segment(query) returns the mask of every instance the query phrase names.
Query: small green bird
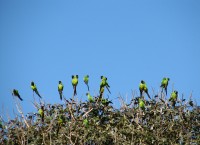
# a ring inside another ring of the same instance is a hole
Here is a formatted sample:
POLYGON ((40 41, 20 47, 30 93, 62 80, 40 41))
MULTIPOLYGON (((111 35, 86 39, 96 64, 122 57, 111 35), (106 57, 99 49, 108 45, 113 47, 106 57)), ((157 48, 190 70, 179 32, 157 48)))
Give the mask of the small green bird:
POLYGON ((87 98, 88 96, 88 101, 90 102, 94 102, 94 100, 92 96, 91 97, 90 93, 86 93, 87 98))
POLYGON ((149 95, 147 86, 145 82, 146 81, 141 80, 141 82, 139 86, 140 93, 140 97, 142 97, 142 93, 145 92, 150 99, 151 99, 150 95, 149 95))
POLYGON ((174 90, 176 91, 174 91, 171 93, 171 97, 170 97, 169 101, 176 101, 178 96, 178 91, 174 90))
POLYGON ((101 101, 102 104, 106 106, 107 106, 111 103, 112 105, 112 101, 110 101, 107 99, 102 98, 101 101))
POLYGON ((38 110, 38 114, 40 115, 42 122, 44 122, 44 106, 40 106, 42 107, 38 110))
POLYGON ((83 120, 83 124, 85 127, 89 127, 89 121, 86 119, 83 120))
POLYGON ((14 89, 13 90, 12 95, 18 97, 22 102, 23 100, 20 96, 18 90, 14 89))
POLYGON ((34 82, 32 80, 31 85, 31 87, 33 91, 34 92, 41 98, 42 98, 38 91, 36 86, 34 82))
POLYGON ((172 105, 174 108, 177 100, 178 94, 178 90, 177 92, 176 90, 172 92, 171 95, 170 99, 168 100, 172 102, 172 105))
POLYGON ((87 86, 89 92, 89 84, 88 86, 89 79, 89 75, 86 75, 83 79, 84 81, 87 86))
POLYGON ((60 96, 60 100, 62 100, 62 94, 64 86, 63 85, 61 81, 59 81, 58 87, 58 91, 60 96))
POLYGON ((139 106, 144 112, 145 108, 145 104, 144 101, 140 98, 139 99, 139 106))
POLYGON ((63 123, 64 124, 65 123, 65 119, 64 115, 60 114, 58 118, 58 122, 57 135, 58 135, 60 129, 63 123))
POLYGON ((168 83, 170 79, 171 78, 166 78, 164 77, 161 83, 161 86, 159 87, 162 87, 162 92, 164 88, 165 90, 166 96, 167 94, 167 89, 168 83))
POLYGON ((78 84, 78 75, 72 75, 72 84, 74 91, 74 96, 77 95, 77 91, 76 88, 78 84))
POLYGON ((101 76, 100 90, 100 92, 102 88, 105 87, 106 87, 109 93, 111 94, 110 90, 109 89, 110 87, 108 83, 107 82, 107 77, 101 76))

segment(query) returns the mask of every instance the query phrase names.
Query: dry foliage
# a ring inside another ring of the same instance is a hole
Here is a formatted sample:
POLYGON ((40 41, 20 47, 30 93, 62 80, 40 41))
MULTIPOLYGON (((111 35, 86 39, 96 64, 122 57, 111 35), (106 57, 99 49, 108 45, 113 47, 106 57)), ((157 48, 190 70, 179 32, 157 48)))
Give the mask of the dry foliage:
MULTIPOLYGON (((161 93, 151 100, 145 100, 145 110, 140 109, 138 106, 138 98, 133 96, 131 101, 128 105, 120 96, 121 105, 120 109, 114 109, 110 100, 106 99, 100 99, 98 96, 94 98, 94 102, 82 102, 73 100, 73 99, 65 100, 63 104, 44 104, 44 122, 42 122, 40 115, 37 113, 29 113, 25 116, 21 110, 20 104, 16 103, 19 114, 16 118, 6 122, 0 117, 0 144, 17 145, 26 145, 24 144, 37 145, 41 144, 48 145, 64 145, 68 144, 73 145, 79 144, 88 145, 106 145, 119 144, 119 145, 138 144, 200 144, 200 110, 190 99, 188 102, 184 100, 178 100, 174 109, 167 99, 160 99, 165 95, 161 93)), ((40 104, 34 101, 34 106, 38 109, 40 108, 40 104)))

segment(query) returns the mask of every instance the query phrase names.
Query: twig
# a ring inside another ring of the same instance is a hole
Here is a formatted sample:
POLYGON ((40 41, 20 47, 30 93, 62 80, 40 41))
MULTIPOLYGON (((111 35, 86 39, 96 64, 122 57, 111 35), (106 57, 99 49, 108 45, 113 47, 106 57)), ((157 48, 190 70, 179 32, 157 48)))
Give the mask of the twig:
POLYGON ((82 116, 83 117, 84 117, 90 112, 94 109, 93 108, 91 109, 82 116))

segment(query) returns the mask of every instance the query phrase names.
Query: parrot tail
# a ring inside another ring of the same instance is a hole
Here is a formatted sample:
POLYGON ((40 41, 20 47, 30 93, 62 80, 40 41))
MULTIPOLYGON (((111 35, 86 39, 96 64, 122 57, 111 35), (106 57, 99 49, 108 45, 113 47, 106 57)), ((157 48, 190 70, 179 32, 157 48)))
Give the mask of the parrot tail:
POLYGON ((61 101, 62 99, 62 91, 59 91, 60 99, 61 101))
POLYGON ((142 107, 142 110, 145 111, 145 107, 142 107))
POLYGON ((77 95, 76 86, 74 86, 74 96, 76 96, 77 95))
POLYGON ((101 86, 99 91, 100 95, 99 98, 100 96, 100 100, 103 96, 103 92, 101 90, 101 86))
POLYGON ((150 94, 149 96, 148 90, 146 93, 149 98, 150 99, 151 99, 150 94))
POLYGON ((172 105, 174 109, 175 108, 176 102, 174 101, 172 101, 172 105))
POLYGON ((167 86, 165 89, 166 97, 167 95, 167 86))
POLYGON ((87 84, 88 92, 89 90, 89 85, 87 84))
POLYGON ((39 90, 35 90, 35 93, 41 98, 42 98, 38 91, 39 90))
POLYGON ((99 95, 100 99, 101 99, 103 95, 103 93, 100 93, 100 97, 99 95))
POLYGON ((142 97, 142 90, 140 90, 140 97, 142 97))
POLYGON ((109 91, 109 86, 106 86, 107 89, 110 94, 111 94, 110 89, 109 91))
POLYGON ((19 94, 18 98, 22 101, 24 100, 20 97, 20 96, 19 94))

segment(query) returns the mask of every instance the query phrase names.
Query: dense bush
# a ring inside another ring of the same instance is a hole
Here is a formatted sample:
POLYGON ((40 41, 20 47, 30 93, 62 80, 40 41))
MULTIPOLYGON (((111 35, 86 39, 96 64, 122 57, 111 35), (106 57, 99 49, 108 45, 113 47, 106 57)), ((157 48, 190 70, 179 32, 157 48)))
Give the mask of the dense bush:
POLYGON ((90 145, 101 144, 105 145, 120 144, 196 144, 200 144, 200 110, 190 99, 188 102, 184 100, 177 100, 175 108, 172 106, 169 101, 163 98, 165 94, 159 95, 150 100, 144 100, 145 104, 145 109, 141 109, 138 105, 138 98, 134 96, 129 104, 125 103, 122 98, 119 98, 122 104, 120 109, 114 109, 111 101, 95 96, 93 101, 80 102, 72 99, 66 100, 65 98, 64 104, 42 104, 44 113, 44 119, 42 122, 41 107, 36 101, 35 105, 40 111, 36 113, 29 113, 25 115, 21 112, 20 105, 16 103, 20 115, 14 119, 6 122, 1 119, 0 128, 0 144, 7 144, 11 145, 24 144, 32 144, 36 145, 43 144, 79 144, 90 145))

